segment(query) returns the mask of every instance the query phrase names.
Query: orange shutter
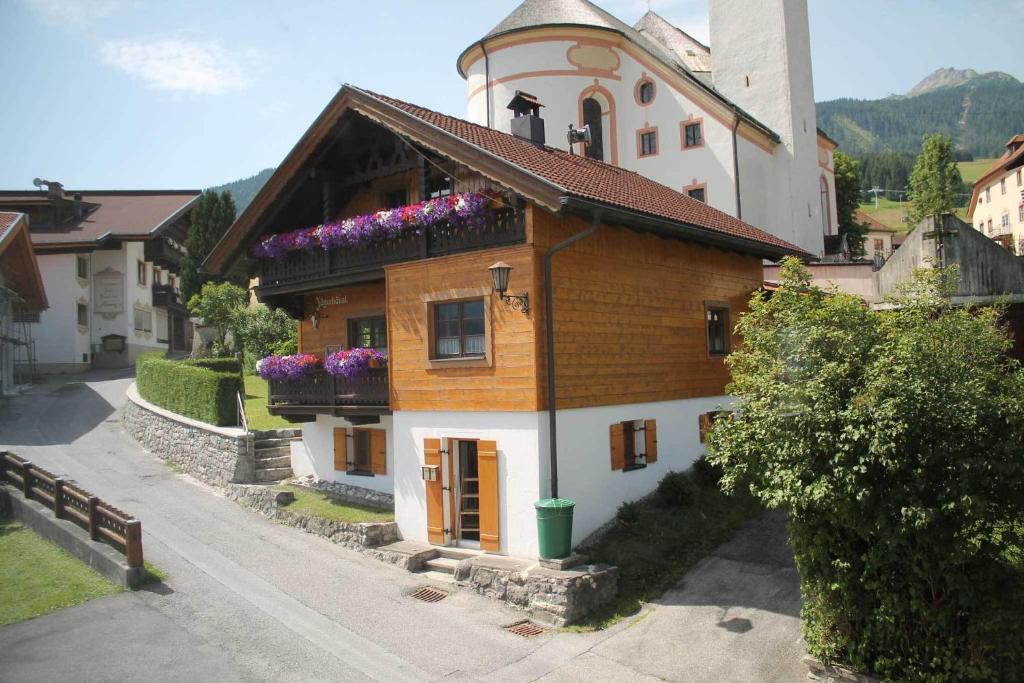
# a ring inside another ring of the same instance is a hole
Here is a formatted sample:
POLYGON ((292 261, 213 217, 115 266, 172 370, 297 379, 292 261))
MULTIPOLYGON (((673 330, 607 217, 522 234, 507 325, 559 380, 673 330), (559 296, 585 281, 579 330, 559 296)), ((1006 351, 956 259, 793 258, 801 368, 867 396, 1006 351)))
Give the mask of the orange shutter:
POLYGON ((348 471, 347 433, 347 429, 343 428, 334 428, 334 471, 348 471))
POLYGON ((438 471, 437 480, 424 482, 426 489, 427 524, 428 542, 437 545, 444 545, 443 499, 441 467, 440 439, 427 437, 424 441, 424 464, 430 466, 436 466, 438 471))
POLYGON ((478 441, 477 446, 479 489, 479 500, 480 546, 482 550, 498 552, 500 548, 499 494, 497 450, 495 441, 478 441))
POLYGON ((658 454, 657 443, 656 420, 650 419, 644 421, 645 437, 645 461, 649 464, 657 461, 658 454))
POLYGON ((624 429, 622 423, 615 423, 610 426, 611 466, 613 470, 620 470, 624 469, 625 462, 624 449, 624 429))
POLYGON ((376 429, 370 431, 370 443, 372 463, 372 470, 375 475, 380 474, 386 474, 386 432, 383 430, 376 429))
POLYGON ((705 443, 707 434, 711 426, 711 413, 704 413, 699 415, 699 431, 700 443, 705 443))

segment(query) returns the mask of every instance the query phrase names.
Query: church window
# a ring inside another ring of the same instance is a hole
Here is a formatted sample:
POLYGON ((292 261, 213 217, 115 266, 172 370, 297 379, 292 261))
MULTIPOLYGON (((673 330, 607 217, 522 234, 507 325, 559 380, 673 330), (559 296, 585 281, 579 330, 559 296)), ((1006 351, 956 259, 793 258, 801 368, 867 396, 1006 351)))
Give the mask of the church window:
POLYGON ((820 198, 822 215, 823 235, 832 235, 829 185, 825 177, 823 175, 820 179, 820 198))
POLYGON ((681 123, 682 131, 682 135, 683 149, 685 149, 703 146, 703 133, 701 120, 688 120, 681 123))
POLYGON ((654 99, 656 90, 654 82, 648 79, 644 78, 637 82, 635 91, 635 95, 637 103, 642 106, 649 105, 654 99))
POLYGON ((657 128, 646 128, 637 131, 637 137, 638 157, 654 156, 658 154, 657 128))
POLYGON ((601 104, 595 99, 590 97, 583 100, 582 105, 584 125, 588 126, 591 134, 591 143, 586 146, 586 156, 593 159, 600 160, 604 160, 603 149, 603 134, 601 104))

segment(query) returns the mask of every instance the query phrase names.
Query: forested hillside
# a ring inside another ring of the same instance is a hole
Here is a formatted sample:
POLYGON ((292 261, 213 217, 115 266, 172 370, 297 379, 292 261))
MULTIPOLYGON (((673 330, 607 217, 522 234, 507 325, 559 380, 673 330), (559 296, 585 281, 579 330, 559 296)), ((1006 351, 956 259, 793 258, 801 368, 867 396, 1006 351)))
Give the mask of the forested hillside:
POLYGON ((979 74, 967 70, 958 72, 946 69, 932 74, 907 95, 875 100, 842 99, 819 103, 817 107, 818 125, 848 153, 857 156, 881 152, 918 153, 924 134, 937 133, 952 136, 958 150, 975 157, 998 157, 1006 141, 1013 135, 1024 131, 1024 84, 1007 74, 998 72, 979 74))
POLYGON ((253 176, 210 188, 218 192, 225 190, 230 191, 234 200, 236 205, 237 212, 239 216, 252 200, 257 193, 271 176, 275 169, 271 168, 267 168, 253 176))

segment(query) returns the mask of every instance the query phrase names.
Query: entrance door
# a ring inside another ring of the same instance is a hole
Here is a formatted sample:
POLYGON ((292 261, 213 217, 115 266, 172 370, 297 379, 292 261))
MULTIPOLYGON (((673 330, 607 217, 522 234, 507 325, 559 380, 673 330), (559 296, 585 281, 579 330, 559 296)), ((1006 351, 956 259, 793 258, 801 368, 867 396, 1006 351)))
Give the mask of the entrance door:
POLYGON ((457 545, 495 552, 500 551, 499 490, 496 442, 489 441, 446 439, 443 446, 440 438, 425 438, 424 443, 424 465, 437 474, 436 478, 425 476, 427 531, 428 542, 437 545, 457 545))

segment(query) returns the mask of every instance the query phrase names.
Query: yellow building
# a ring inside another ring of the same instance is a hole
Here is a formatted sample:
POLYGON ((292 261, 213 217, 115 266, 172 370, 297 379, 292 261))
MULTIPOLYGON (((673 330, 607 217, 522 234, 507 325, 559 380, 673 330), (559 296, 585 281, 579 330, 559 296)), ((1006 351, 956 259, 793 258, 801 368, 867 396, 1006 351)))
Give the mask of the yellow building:
POLYGON ((1024 169, 1024 134, 1019 134, 1007 141, 1005 154, 975 183, 968 213, 968 217, 974 227, 1017 254, 1024 255, 1024 179, 1021 174, 1024 169))

